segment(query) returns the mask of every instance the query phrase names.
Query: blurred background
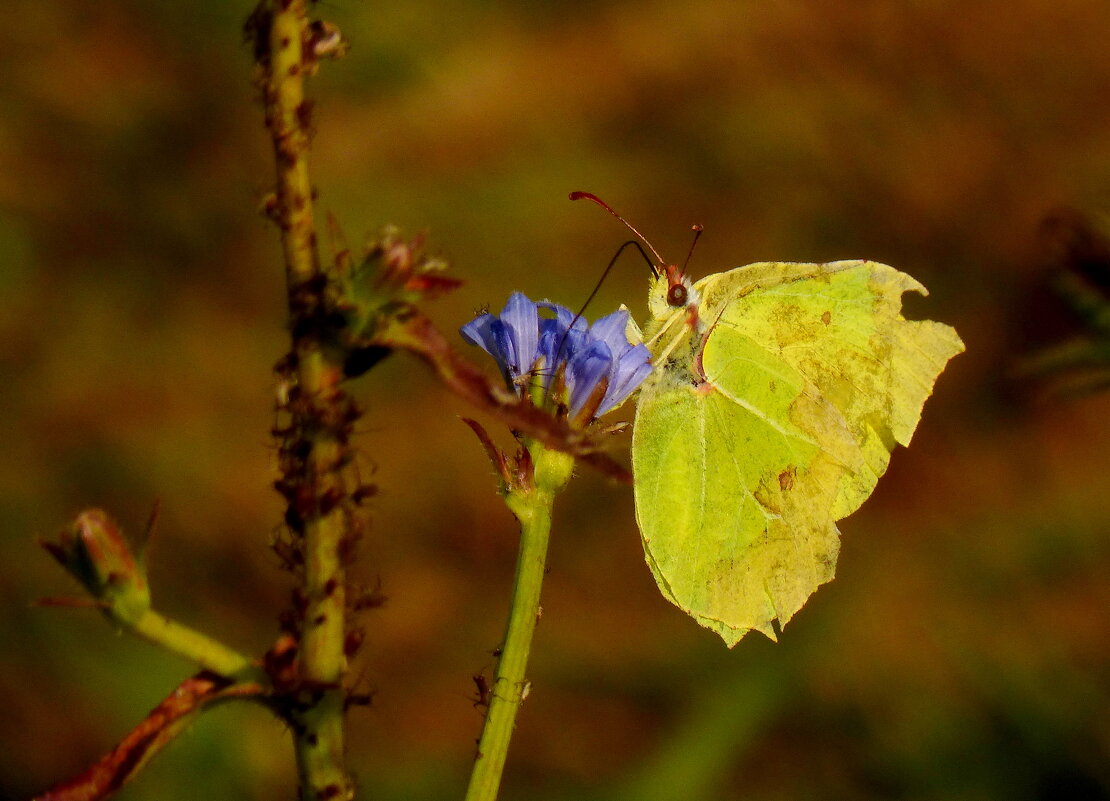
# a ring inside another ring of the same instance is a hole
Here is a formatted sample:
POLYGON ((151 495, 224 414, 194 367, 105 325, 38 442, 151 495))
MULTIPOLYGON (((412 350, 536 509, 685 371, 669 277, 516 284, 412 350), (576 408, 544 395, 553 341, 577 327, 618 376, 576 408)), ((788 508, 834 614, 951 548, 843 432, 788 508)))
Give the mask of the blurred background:
MULTIPOLYGON (((617 208, 674 261, 686 252, 690 223, 706 227, 690 270, 695 277, 758 260, 880 259, 915 275, 933 294, 908 300, 908 314, 954 323, 969 347, 941 377, 910 450, 900 448, 873 498, 845 522, 838 578, 817 592, 775 645, 753 633, 731 651, 660 597, 642 558, 629 489, 585 471, 559 501, 531 674, 533 689, 518 722, 503 799, 1105 799, 1110 787, 1110 392, 1074 392, 1068 375, 1017 380, 1014 371, 1038 350, 1085 335, 1082 322, 1050 288, 1062 270, 1110 292, 1102 230, 1110 201, 1110 5, 1098 0, 688 2, 433 0, 381 3, 329 0, 316 7, 352 41, 347 59, 325 64, 309 88, 317 103, 313 169, 321 215, 333 213, 354 245, 388 221, 428 236, 466 286, 426 309, 447 332, 516 291, 577 307, 626 233, 597 207, 565 200, 569 190, 592 190, 617 208)), ((92 611, 34 608, 36 597, 76 594, 76 588, 36 545, 89 505, 103 506, 134 534, 159 498, 162 511, 149 561, 156 603, 165 611, 257 654, 273 641, 290 584, 266 545, 281 517, 272 444, 273 364, 285 350, 283 275, 276 231, 257 211, 274 169, 241 29, 250 1, 8 0, 0 14, 0 798, 22 798, 87 767, 191 671, 187 664, 112 630, 92 611)), ((368 413, 359 439, 382 487, 356 572, 390 599, 367 617, 367 641, 353 670, 375 703, 351 714, 351 762, 368 799, 461 798, 481 721, 471 675, 494 668, 515 557, 515 523, 496 497, 489 462, 458 415, 472 414, 411 359, 394 356, 354 386, 368 413)), ((118 796, 127 800, 294 798, 288 733, 262 710, 231 706, 207 715, 118 796)), ((630 256, 601 289, 594 316, 626 303, 643 318, 647 268, 630 256)))

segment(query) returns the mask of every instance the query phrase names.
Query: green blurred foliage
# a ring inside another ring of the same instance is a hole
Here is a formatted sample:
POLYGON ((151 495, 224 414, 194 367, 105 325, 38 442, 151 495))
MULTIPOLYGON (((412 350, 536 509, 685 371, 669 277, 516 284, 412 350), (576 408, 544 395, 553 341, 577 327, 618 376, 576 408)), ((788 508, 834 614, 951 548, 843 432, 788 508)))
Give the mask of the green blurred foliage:
MULTIPOLYGON (((707 228, 691 268, 696 276, 761 259, 877 258, 916 275, 934 292, 910 311, 955 324, 969 346, 939 383, 911 449, 899 451, 873 499, 845 523, 839 578, 814 596, 776 646, 753 635, 730 652, 659 597, 642 559, 628 490, 585 473, 559 501, 529 697, 515 734, 504 799, 1033 799, 1110 797, 1110 396, 1034 405, 1005 378, 1010 365, 1044 337, 1053 299, 1042 292, 1037 223, 1055 206, 1110 209, 1110 6, 1097 0, 564 2, 430 0, 367 4, 330 0, 318 6, 353 42, 347 59, 324 66, 310 88, 317 100, 314 181, 353 244, 388 221, 429 235, 468 285, 429 310, 449 330, 515 289, 575 306, 625 234, 597 208, 565 201, 568 190, 592 190, 616 206, 674 260, 685 251, 690 222, 707 228)), ((77 591, 35 545, 88 505, 103 505, 134 532, 159 497, 162 515, 148 560, 156 605, 253 652, 270 644, 289 584, 265 546, 282 513, 273 481, 271 366, 284 351, 282 269, 275 231, 256 211, 273 171, 239 28, 250 2, 10 0, 0 14, 0 443, 0 643, 0 798, 19 798, 86 767, 188 673, 187 665, 109 630, 95 613, 31 607, 33 599, 77 591)), ((368 617, 368 638, 353 671, 376 693, 372 708, 352 713, 351 761, 369 798, 445 798, 462 793, 480 722, 470 676, 491 665, 507 605, 516 534, 479 445, 456 417, 468 413, 415 363, 396 356, 356 383, 368 413, 360 438, 382 487, 357 572, 370 584, 380 577, 390 603, 368 617)), ((211 713, 119 797, 129 800, 293 798, 287 733, 258 708, 211 713)), ((631 258, 600 292, 596 313, 623 303, 642 311, 647 269, 631 258)))

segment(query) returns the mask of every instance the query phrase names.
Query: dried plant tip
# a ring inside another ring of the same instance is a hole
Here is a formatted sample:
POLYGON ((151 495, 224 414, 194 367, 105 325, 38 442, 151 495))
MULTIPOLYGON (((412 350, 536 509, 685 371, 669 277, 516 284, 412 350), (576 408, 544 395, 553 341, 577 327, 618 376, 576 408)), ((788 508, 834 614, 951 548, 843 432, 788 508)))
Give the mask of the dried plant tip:
POLYGON ((156 498, 153 503, 142 537, 136 544, 137 555, 141 559, 145 549, 152 539, 155 528, 160 518, 161 506, 160 498, 156 498))
POLYGON ((45 597, 36 600, 32 603, 36 606, 49 607, 82 608, 105 608, 104 602, 86 598, 54 597, 45 597))
POLYGON ((320 496, 318 507, 320 516, 325 516, 341 504, 345 496, 342 488, 335 486, 331 486, 320 496))
POLYGON ((317 68, 317 61, 327 58, 338 60, 347 54, 350 46, 348 41, 335 24, 321 20, 313 20, 306 29, 304 47, 304 62, 309 74, 314 74, 317 68))
POLYGON ((357 693, 353 691, 348 691, 344 703, 345 710, 351 707, 358 706, 371 706, 376 695, 376 691, 369 691, 361 693, 357 693))
POLYGON ((515 460, 515 465, 514 486, 521 488, 530 488, 535 486, 534 476, 535 477, 534 465, 530 451, 526 448, 522 447, 519 451, 515 460))
POLYGON ((373 590, 364 590, 354 595, 351 604, 352 611, 361 611, 370 609, 383 607, 389 598, 381 591, 380 581, 373 590))
POLYGON ((275 224, 279 224, 282 218, 281 205, 277 193, 271 190, 265 194, 259 202, 258 209, 261 214, 275 224))
POLYGON ((274 370, 278 375, 293 379, 299 366, 299 359, 298 355, 295 351, 291 351, 283 356, 274 366, 274 370))
POLYGON ((271 548, 281 561, 284 568, 288 571, 293 571, 300 567, 304 564, 304 555, 298 543, 290 539, 279 537, 274 540, 271 544, 271 548))
POLYGON ((364 629, 358 628, 354 628, 347 632, 344 639, 344 654, 349 659, 355 656, 363 644, 365 637, 364 629))
POLYGON ((378 494, 378 488, 376 484, 367 483, 359 486, 351 493, 350 497, 352 502, 357 506, 362 506, 368 500, 374 497, 378 494))
POLYGON ((488 680, 484 674, 481 673, 471 676, 476 688, 476 695, 473 702, 475 708, 488 708, 493 697, 493 690, 488 680))
POLYGON ((298 648, 297 639, 290 634, 283 634, 263 657, 263 668, 278 692, 288 692, 299 685, 299 679, 297 662, 298 648))
POLYGON ((251 46, 254 61, 261 65, 268 64, 270 56, 269 36, 272 20, 272 12, 269 0, 261 0, 244 22, 243 31, 243 41, 251 46))
POLYGON ((473 431, 484 448, 489 459, 502 484, 502 490, 506 490, 512 485, 513 477, 509 469, 504 453, 495 446, 485 429, 475 420, 463 417, 462 419, 473 431))
POLYGON ((602 376, 589 392, 579 411, 570 422, 573 427, 585 427, 596 417, 608 391, 609 381, 608 376, 602 376))
POLYGON ((348 353, 343 366, 344 377, 353 378, 363 375, 392 353, 392 349, 379 346, 371 346, 353 349, 348 353))

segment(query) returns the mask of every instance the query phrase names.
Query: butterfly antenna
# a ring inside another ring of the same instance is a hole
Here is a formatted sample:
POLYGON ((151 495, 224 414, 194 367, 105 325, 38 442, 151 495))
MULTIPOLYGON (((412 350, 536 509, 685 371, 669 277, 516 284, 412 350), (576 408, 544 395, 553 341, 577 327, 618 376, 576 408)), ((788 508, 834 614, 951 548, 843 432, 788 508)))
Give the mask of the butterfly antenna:
POLYGON ((629 246, 637 248, 654 274, 658 274, 656 268, 639 243, 634 240, 628 240, 619 247, 610 261, 593 289, 581 307, 572 320, 567 330, 563 335, 555 354, 554 361, 558 362, 570 330, 574 327, 576 322, 581 319, 589 305, 596 296, 610 272, 625 249, 629 246))
POLYGON ((602 207, 615 217, 629 229, 641 241, 647 246, 654 255, 659 265, 662 266, 667 265, 665 261, 647 239, 633 226, 629 223, 611 207, 595 195, 589 192, 575 191, 569 194, 570 200, 586 199, 590 200, 602 207))
POLYGON ((634 240, 628 240, 619 247, 603 272, 600 278, 575 317, 574 322, 582 316, 601 288, 608 275, 623 252, 628 246, 632 246, 638 249, 641 254, 654 274, 658 274, 656 268, 639 243, 634 240))
POLYGON ((687 266, 691 258, 698 240, 704 229, 702 225, 698 224, 693 224, 690 229, 694 232, 694 237, 685 260, 682 267, 682 273, 685 274, 687 266))

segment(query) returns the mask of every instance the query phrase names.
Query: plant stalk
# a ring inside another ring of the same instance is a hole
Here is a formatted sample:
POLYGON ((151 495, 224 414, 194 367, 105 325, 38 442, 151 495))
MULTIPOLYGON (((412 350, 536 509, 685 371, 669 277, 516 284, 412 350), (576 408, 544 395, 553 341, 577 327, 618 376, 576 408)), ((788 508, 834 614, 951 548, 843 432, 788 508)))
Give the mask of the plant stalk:
POLYGON ((570 477, 573 459, 565 454, 546 450, 534 440, 529 446, 535 468, 534 486, 511 488, 505 494, 506 504, 520 522, 521 538, 510 612, 489 705, 467 791, 464 801, 494 801, 497 797, 517 713, 530 687, 526 674, 527 662, 540 608, 540 594, 545 571, 554 497, 570 477))
POLYGON ((313 214, 313 193, 308 169, 310 106, 304 94, 304 45, 308 32, 307 0, 269 0, 270 23, 265 94, 267 123, 273 139, 277 177, 276 208, 287 275, 297 386, 307 406, 293 417, 309 447, 300 472, 315 505, 304 517, 303 538, 304 564, 302 590, 305 603, 298 654, 301 681, 307 690, 305 708, 294 716, 293 727, 303 801, 353 799, 354 786, 345 766, 345 691, 341 685, 348 665, 344 651, 346 578, 343 550, 349 524, 341 506, 325 509, 321 498, 345 496, 342 472, 347 451, 333 430, 319 422, 338 416, 334 413, 344 396, 338 386, 343 377, 341 367, 329 361, 312 326, 300 317, 317 302, 320 268, 313 214))
POLYGON ((253 668, 249 658, 209 636, 168 618, 152 610, 147 610, 130 628, 135 634, 152 643, 193 662, 210 671, 230 680, 234 678, 267 681, 259 668, 253 668), (250 670, 256 671, 258 675, 245 675, 250 670))

